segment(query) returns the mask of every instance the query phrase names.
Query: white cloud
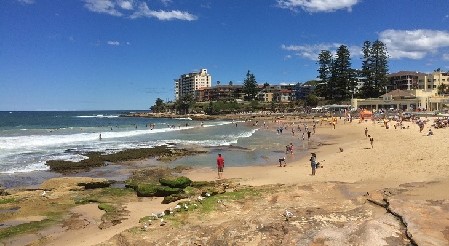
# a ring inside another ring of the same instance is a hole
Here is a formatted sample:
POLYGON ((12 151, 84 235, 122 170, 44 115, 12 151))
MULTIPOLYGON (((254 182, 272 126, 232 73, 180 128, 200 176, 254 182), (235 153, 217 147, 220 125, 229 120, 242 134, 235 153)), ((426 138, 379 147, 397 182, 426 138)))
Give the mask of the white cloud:
POLYGON ((197 17, 187 12, 177 11, 179 10, 167 11, 160 10, 158 11, 150 10, 145 2, 141 3, 137 11, 129 17, 133 19, 141 17, 154 17, 160 20, 174 20, 172 19, 183 20, 192 21, 197 19, 197 17))
POLYGON ((430 54, 434 54, 444 47, 449 47, 449 32, 443 31, 423 29, 413 30, 393 30, 389 29, 381 32, 379 35, 379 39, 386 44, 388 52, 391 58, 396 59, 406 58, 415 59, 421 59, 430 54))
MULTIPOLYGON (((159 20, 183 20, 190 21, 197 20, 198 17, 187 12, 176 10, 169 11, 159 10, 157 11, 149 9, 148 5, 144 1, 134 0, 82 0, 85 2, 84 6, 89 10, 93 12, 100 13, 108 14, 114 16, 129 16, 129 18, 133 19, 141 17, 153 18, 157 18, 159 20), (138 6, 137 10, 133 11, 135 6, 138 6)), ((164 5, 168 5, 172 0, 161 0, 164 5)), ((22 1, 35 1, 33 0, 19 0, 22 1)))
POLYGON ((442 56, 443 60, 448 61, 449 61, 449 53, 444 54, 442 56))
POLYGON ((122 16, 123 14, 115 9, 116 5, 116 1, 110 0, 84 0, 85 4, 84 6, 88 9, 93 12, 99 13, 103 13, 115 16, 122 16))
POLYGON ((278 6, 295 11, 299 8, 303 9, 304 11, 311 12, 333 12, 342 9, 347 9, 348 11, 352 11, 352 6, 357 4, 361 0, 277 0, 278 6))
POLYGON ((107 44, 113 46, 119 46, 120 44, 120 42, 118 41, 107 41, 107 44))
POLYGON ((33 4, 35 3, 35 0, 16 0, 20 3, 25 4, 30 4, 28 5, 33 4))
POLYGON ((161 0, 162 4, 165 6, 167 6, 172 3, 172 0, 161 0))
MULTIPOLYGON (((322 44, 306 45, 282 45, 281 47, 283 50, 292 51, 298 56, 304 58, 316 61, 318 59, 318 55, 320 54, 322 50, 329 50, 334 56, 336 53, 336 51, 341 44, 337 43, 331 43, 333 44, 325 43, 320 43, 322 44)), ((356 57, 360 56, 361 52, 361 48, 357 46, 347 46, 350 53, 351 57, 356 57)))
POLYGON ((133 8, 133 4, 134 6, 133 2, 135 1, 131 0, 120 0, 117 2, 119 6, 123 9, 128 10, 132 10, 133 8))

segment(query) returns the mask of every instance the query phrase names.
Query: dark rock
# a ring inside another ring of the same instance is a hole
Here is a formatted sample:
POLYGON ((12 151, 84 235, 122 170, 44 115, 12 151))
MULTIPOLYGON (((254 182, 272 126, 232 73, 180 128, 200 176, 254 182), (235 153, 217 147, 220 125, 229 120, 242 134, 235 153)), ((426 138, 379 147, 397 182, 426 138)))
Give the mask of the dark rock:
POLYGON ((0 196, 4 196, 9 195, 9 194, 4 187, 0 185, 0 196))
POLYGON ((169 196, 164 197, 163 202, 162 200, 162 204, 168 204, 179 200, 188 198, 189 196, 187 194, 181 193, 179 194, 173 194, 169 196))
POLYGON ((90 189, 105 188, 109 187, 116 181, 108 180, 106 181, 95 181, 83 183, 78 183, 78 186, 84 186, 85 189, 90 189))
POLYGON ((142 197, 163 197, 168 196, 173 194, 182 193, 183 191, 182 189, 176 188, 172 188, 167 186, 163 186, 155 184, 139 184, 136 189, 137 195, 137 196, 142 197))
POLYGON ((99 152, 92 152, 85 154, 88 158, 78 162, 59 160, 48 160, 45 165, 49 166, 51 171, 53 171, 65 174, 74 173, 81 171, 86 171, 92 168, 104 166, 107 164, 121 162, 132 160, 138 160, 158 157, 159 160, 172 160, 184 156, 200 153, 204 153, 204 151, 200 151, 183 149, 175 149, 164 146, 157 146, 152 148, 130 149, 111 154, 103 154, 99 152))
POLYGON ((192 182, 193 181, 188 178, 183 176, 182 177, 172 178, 173 179, 167 178, 161 178, 159 181, 161 185, 166 186, 173 188, 181 188, 181 189, 185 188, 191 184, 192 182))

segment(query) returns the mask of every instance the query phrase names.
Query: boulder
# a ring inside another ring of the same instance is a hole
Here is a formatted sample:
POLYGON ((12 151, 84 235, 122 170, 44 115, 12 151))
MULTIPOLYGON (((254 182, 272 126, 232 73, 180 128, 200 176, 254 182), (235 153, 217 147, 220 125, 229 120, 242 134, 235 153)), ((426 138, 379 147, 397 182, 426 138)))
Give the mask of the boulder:
POLYGON ((189 196, 187 194, 181 193, 179 194, 173 194, 169 196, 164 197, 164 200, 163 198, 162 204, 167 204, 183 199, 187 199, 189 196))
POLYGON ((156 184, 138 184, 136 188, 137 196, 142 197, 163 197, 168 196, 173 194, 182 193, 183 191, 182 189, 178 188, 173 188, 156 184))
POLYGON ((9 195, 9 194, 4 187, 0 185, 0 196, 4 196, 9 195))
POLYGON ((172 178, 161 178, 159 181, 161 185, 166 186, 173 188, 181 188, 181 189, 185 188, 191 184, 192 182, 193 181, 188 178, 183 176, 182 177, 172 178))
POLYGON ((110 187, 115 181, 110 180, 106 180, 96 181, 94 180, 90 182, 84 182, 78 183, 78 186, 83 186, 85 190, 86 189, 90 189, 105 188, 110 187))

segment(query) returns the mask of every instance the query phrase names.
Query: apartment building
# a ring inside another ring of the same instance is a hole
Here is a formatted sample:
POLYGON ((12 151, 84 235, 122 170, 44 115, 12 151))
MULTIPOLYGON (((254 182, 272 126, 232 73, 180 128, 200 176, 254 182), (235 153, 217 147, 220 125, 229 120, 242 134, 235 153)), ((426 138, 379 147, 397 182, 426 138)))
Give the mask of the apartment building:
POLYGON ((449 73, 442 72, 438 71, 439 72, 434 72, 430 74, 424 74, 418 77, 418 89, 427 90, 437 90, 440 85, 442 84, 449 85, 449 73))
POLYGON ((209 101, 231 101, 244 98, 243 87, 242 85, 217 85, 217 86, 205 88, 201 88, 195 91, 195 95, 196 101, 200 102, 209 101))
POLYGON ((177 100, 187 94, 191 94, 195 96, 195 92, 200 89, 205 88, 211 87, 212 82, 212 78, 210 74, 204 68, 197 72, 182 74, 179 79, 175 79, 175 99, 177 100))
POLYGON ((414 71, 398 71, 400 72, 389 74, 388 76, 389 80, 388 91, 397 90, 397 89, 402 90, 409 90, 418 89, 418 85, 419 77, 425 76, 427 74, 414 71))

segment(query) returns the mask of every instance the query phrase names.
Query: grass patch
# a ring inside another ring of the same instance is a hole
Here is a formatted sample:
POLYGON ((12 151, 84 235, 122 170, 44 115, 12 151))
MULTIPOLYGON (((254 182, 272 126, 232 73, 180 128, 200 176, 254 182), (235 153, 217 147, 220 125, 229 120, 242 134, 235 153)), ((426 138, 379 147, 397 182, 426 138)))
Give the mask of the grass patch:
POLYGON ((98 207, 100 210, 104 210, 107 213, 113 213, 117 212, 117 211, 116 207, 111 204, 107 203, 100 203, 98 206, 98 207))
POLYGON ((0 230, 0 239, 2 239, 10 237, 21 234, 34 232, 44 228, 55 222, 46 218, 45 220, 27 223, 22 224, 15 226, 10 227, 0 230))
POLYGON ((117 198, 120 197, 124 197, 135 194, 134 190, 129 188, 121 189, 123 188, 104 188, 103 190, 102 188, 98 195, 101 196, 105 196, 117 198))
POLYGON ((32 233, 38 231, 54 224, 60 221, 61 215, 58 213, 48 213, 46 219, 39 221, 35 221, 14 226, 3 229, 0 230, 0 239, 3 239, 14 236, 27 233, 32 233))
POLYGON ((0 204, 5 204, 12 203, 16 201, 14 198, 3 198, 1 199, 0 200, 0 204))
POLYGON ((128 197, 135 197, 135 192, 133 189, 127 188, 124 189, 120 188, 103 188, 101 189, 93 190, 88 193, 87 195, 75 197, 74 200, 75 204, 101 203, 112 202, 119 202, 123 200, 127 200, 128 197))
POLYGON ((231 192, 227 192, 222 194, 218 194, 204 199, 199 207, 200 211, 204 213, 208 213, 214 211, 219 203, 218 202, 219 200, 224 202, 229 201, 237 201, 245 199, 252 198, 259 196, 260 196, 260 191, 250 188, 246 188, 238 190, 231 192))

